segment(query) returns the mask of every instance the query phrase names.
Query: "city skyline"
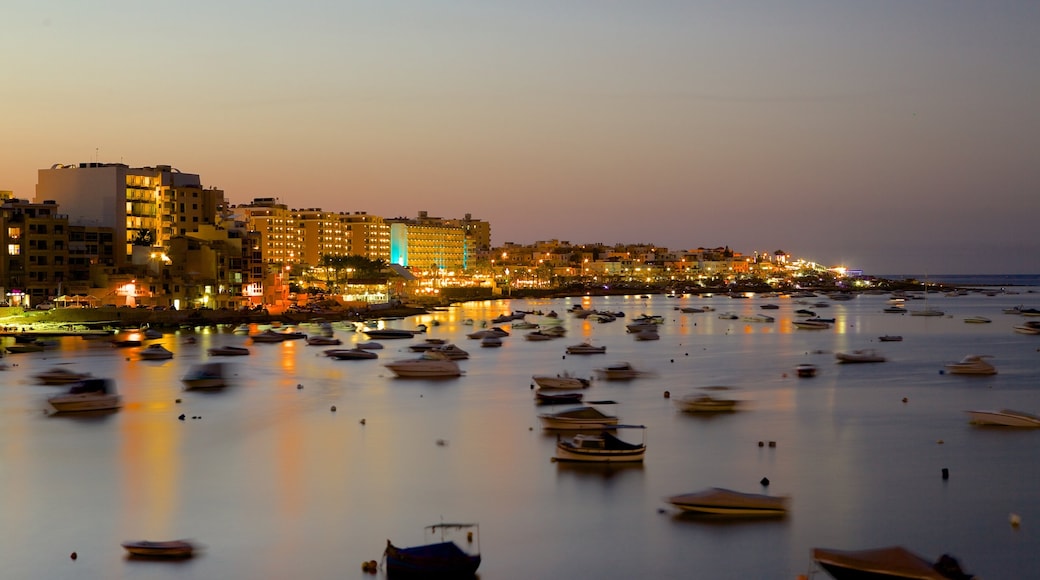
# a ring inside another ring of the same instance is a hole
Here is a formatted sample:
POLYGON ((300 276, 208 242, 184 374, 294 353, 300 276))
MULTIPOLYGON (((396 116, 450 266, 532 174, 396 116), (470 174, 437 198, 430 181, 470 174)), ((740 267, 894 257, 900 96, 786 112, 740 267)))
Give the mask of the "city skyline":
POLYGON ((37 171, 56 163, 121 162, 133 166, 167 164, 201 176, 204 186, 221 188, 233 204, 273 196, 292 207, 410 217, 422 209, 446 218, 468 214, 491 223, 494 246, 560 238, 576 243, 651 243, 674 249, 725 246, 744 252, 776 249, 873 274, 1037 273, 1040 269, 1040 243, 1032 233, 1032 218, 1040 208, 1040 166, 1036 162, 1040 112, 1031 99, 1040 82, 1034 56, 1040 52, 1040 5, 1012 2, 885 2, 848 6, 804 0, 780 5, 740 2, 571 3, 492 6, 464 0, 436 6, 404 1, 303 6, 274 1, 252 12, 188 1, 173 12, 123 2, 104 6, 46 2, 9 8, 10 31, 3 40, 7 62, 0 188, 33 200, 37 171))

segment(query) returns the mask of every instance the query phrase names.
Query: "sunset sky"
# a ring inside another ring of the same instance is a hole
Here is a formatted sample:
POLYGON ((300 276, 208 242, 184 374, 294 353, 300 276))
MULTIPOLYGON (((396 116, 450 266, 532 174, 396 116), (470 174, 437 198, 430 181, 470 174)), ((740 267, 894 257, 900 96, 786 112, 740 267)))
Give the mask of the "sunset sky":
POLYGON ((1000 0, 742 1, 498 0, 181 1, 42 0, 5 5, 0 36, 0 189, 34 199, 37 170, 57 163, 122 162, 132 166, 166 164, 201 176, 204 185, 221 188, 233 204, 273 196, 290 206, 411 217, 424 209, 432 216, 481 218, 492 223, 493 244, 558 239, 579 243, 653 243, 675 249, 728 245, 741 252, 778 250, 872 273, 1040 273, 1040 2, 1000 0))

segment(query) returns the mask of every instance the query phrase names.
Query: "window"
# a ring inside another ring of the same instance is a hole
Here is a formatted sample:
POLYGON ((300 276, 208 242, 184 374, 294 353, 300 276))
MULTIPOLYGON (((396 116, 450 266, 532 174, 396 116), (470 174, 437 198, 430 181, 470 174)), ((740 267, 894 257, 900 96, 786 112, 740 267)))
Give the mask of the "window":
POLYGON ((21 246, 17 244, 8 244, 8 255, 20 255, 21 246))

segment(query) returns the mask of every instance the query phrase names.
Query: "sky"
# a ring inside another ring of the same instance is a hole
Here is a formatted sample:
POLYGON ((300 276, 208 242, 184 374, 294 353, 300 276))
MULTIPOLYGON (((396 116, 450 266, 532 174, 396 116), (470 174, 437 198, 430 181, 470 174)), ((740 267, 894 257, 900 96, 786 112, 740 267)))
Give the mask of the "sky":
POLYGON ((652 243, 672 249, 725 246, 744 253, 777 251, 877 274, 1040 274, 1040 2, 1000 0, 787 0, 584 0, 426 0, 221 1, 40 0, 5 5, 0 49, 0 189, 34 200, 37 171, 57 163, 120 162, 136 167, 164 164, 201 176, 203 186, 222 188, 232 204, 273 196, 290 207, 401 216, 473 217, 491 222, 493 245, 556 239, 576 243, 652 243))

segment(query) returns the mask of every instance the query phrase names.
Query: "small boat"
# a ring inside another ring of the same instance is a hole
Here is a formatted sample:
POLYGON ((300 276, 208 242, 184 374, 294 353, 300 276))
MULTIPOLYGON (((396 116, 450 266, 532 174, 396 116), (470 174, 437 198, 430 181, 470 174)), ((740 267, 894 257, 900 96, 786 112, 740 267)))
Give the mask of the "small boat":
POLYGON ((373 342, 368 342, 357 343, 355 347, 367 350, 379 350, 384 348, 382 344, 377 342, 373 342))
POLYGON ((532 378, 537 385, 542 389, 556 389, 571 390, 588 388, 591 384, 591 380, 571 375, 567 372, 562 373, 564 374, 554 376, 542 375, 534 375, 532 378))
POLYGON ((802 317, 816 317, 816 312, 806 309, 799 309, 794 311, 794 315, 802 317))
POLYGON ((413 344, 408 347, 412 352, 421 352, 435 348, 446 344, 445 339, 435 338, 427 338, 422 342, 417 344, 413 344))
POLYGON ((157 329, 149 328, 144 331, 144 338, 147 340, 155 340, 163 338, 163 333, 157 329))
POLYGON ((90 373, 79 373, 60 367, 55 367, 39 373, 33 376, 41 383, 47 385, 61 385, 79 382, 91 376, 90 373))
POLYGON ((424 333, 426 329, 423 327, 418 330, 393 329, 389 328, 381 329, 376 329, 364 328, 361 332, 371 339, 408 339, 413 338, 418 334, 424 333))
POLYGON ((543 404, 576 404, 581 402, 583 398, 583 394, 579 392, 565 392, 561 393, 549 392, 540 389, 535 391, 535 398, 538 403, 543 404))
POLYGON ((872 349, 860 349, 847 352, 839 352, 834 355, 839 363, 872 363, 885 362, 887 358, 872 349))
POLYGON ((747 322, 764 323, 771 323, 775 321, 775 318, 771 316, 763 314, 756 314, 742 317, 742 320, 747 322))
POLYGON ((187 390, 200 389, 217 389, 227 386, 227 381, 224 364, 219 362, 209 362, 192 367, 186 375, 182 378, 182 382, 187 390))
POLYGON ((740 318, 734 313, 728 312, 718 314, 717 318, 725 320, 736 320, 740 318))
POLYGON ((248 348, 236 346, 220 346, 218 347, 212 347, 207 349, 207 353, 211 356, 245 356, 251 353, 248 348))
POLYGON ((384 365, 398 377, 403 378, 436 378, 457 377, 462 375, 459 365, 455 361, 437 353, 428 351, 420 358, 395 361, 384 365))
POLYGON ((606 367, 600 368, 595 370, 596 375, 603 379, 610 380, 625 380, 637 378, 645 373, 634 368, 630 363, 622 361, 606 367))
POLYGON ((798 377, 805 378, 810 378, 816 376, 817 370, 817 366, 809 363, 804 363, 796 366, 795 371, 798 377))
POLYGON ((711 488, 697 492, 677 495, 667 498, 668 502, 684 511, 709 514, 745 516, 782 516, 787 512, 789 500, 787 496, 772 496, 760 494, 744 493, 722 488, 711 488))
POLYGON ((170 351, 160 344, 152 344, 138 352, 141 359, 146 360, 166 360, 174 358, 174 353, 170 351))
POLYGON ((482 339, 486 337, 506 337, 510 335, 506 330, 496 326, 489 329, 480 330, 466 335, 469 339, 482 339))
POLYGON ((282 335, 284 340, 296 340, 307 339, 308 335, 302 332, 291 330, 284 330, 277 333, 282 335))
MULTIPOLYGON (((554 460, 560 462, 609 463, 624 463, 643 462, 646 450, 645 441, 638 444, 631 443, 620 439, 609 432, 604 431, 598 434, 589 434, 579 433, 570 438, 557 441, 554 460)), ((629 427, 643 429, 645 439, 645 427, 639 426, 625 426, 629 427)))
POLYGON ((469 353, 463 349, 454 344, 444 344, 430 349, 430 351, 442 355, 451 360, 463 360, 469 358, 469 353))
POLYGON ((882 342, 899 342, 903 340, 903 337, 900 335, 883 335, 879 336, 878 340, 882 342))
POLYGON ((193 544, 186 540, 156 541, 138 540, 140 541, 128 541, 121 544, 127 551, 130 556, 141 558, 188 558, 192 557, 195 548, 193 544))
POLYGON ((594 407, 582 406, 552 414, 540 414, 538 417, 544 428, 552 430, 585 430, 607 428, 612 428, 618 425, 618 417, 606 414, 594 407))
POLYGON ((964 323, 981 324, 990 323, 993 321, 987 317, 979 316, 971 316, 964 318, 964 323))
POLYGON ((348 349, 328 349, 323 351, 325 356, 339 360, 357 360, 374 359, 378 358, 378 354, 358 347, 348 349))
POLYGON ((1026 412, 1007 409, 1000 410, 978 410, 966 411, 970 416, 970 423, 978 425, 988 425, 999 426, 1040 428, 1040 416, 1026 412))
POLYGON ((384 554, 388 577, 439 578, 472 578, 481 562, 478 524, 462 524, 442 523, 426 527, 427 535, 439 536, 439 541, 414 547, 402 548, 396 546, 388 539, 384 554), (476 546, 468 551, 446 537, 446 532, 467 531, 466 536, 467 544, 472 543, 476 531, 476 546))
POLYGON ((308 345, 321 346, 330 346, 343 344, 340 339, 322 335, 306 336, 306 341, 308 345))
POLYGON ((1040 334, 1040 321, 1027 321, 1022 324, 1013 326, 1013 330, 1017 333, 1031 335, 1036 335, 1040 334))
POLYGON ((943 311, 933 308, 926 308, 919 310, 911 310, 910 313, 911 316, 918 316, 933 317, 944 316, 945 313, 943 311))
POLYGON ((37 352, 41 352, 45 350, 45 346, 37 341, 26 343, 18 343, 7 346, 6 349, 7 353, 15 354, 37 352))
POLYGON ((890 306, 883 309, 883 313, 897 313, 902 314, 907 313, 907 309, 903 307, 897 306, 890 306))
POLYGON ((95 378, 88 378, 72 384, 68 392, 48 398, 48 401, 57 412, 79 412, 118 409, 122 405, 121 396, 116 394, 114 383, 111 379, 95 378))
POLYGON ((115 339, 111 341, 112 345, 117 348, 127 348, 138 347, 142 346, 142 341, 138 339, 115 339))
POLYGON ((237 326, 233 331, 234 334, 247 335, 250 333, 250 325, 244 323, 237 326))
POLYGON ((579 344, 567 346, 566 351, 567 354, 604 354, 606 351, 606 346, 594 346, 588 342, 584 342, 579 344))
POLYGON ((655 326, 652 328, 647 328, 634 333, 634 339, 638 341, 644 341, 659 340, 660 336, 655 326))
POLYGON ((546 341, 551 340, 558 337, 540 330, 536 330, 525 335, 525 339, 529 341, 546 341))
POLYGON ((501 347, 503 344, 501 337, 495 336, 486 336, 481 339, 481 347, 490 348, 494 348, 501 347))
MULTIPOLYGON (((731 412, 736 411, 741 403, 739 399, 729 399, 714 397, 710 395, 701 393, 694 393, 696 394, 687 395, 673 400, 677 407, 683 412, 698 413, 708 413, 731 412)), ((729 387, 717 387, 721 390, 729 387)))
POLYGON ((851 551, 822 548, 813 548, 811 559, 837 580, 884 579, 945 580, 971 580, 976 577, 964 572, 955 558, 944 554, 937 562, 933 563, 900 546, 894 546, 874 549, 851 551))
POLYGON ((288 338, 285 334, 268 329, 267 329, 259 333, 255 334, 249 336, 254 343, 279 343, 284 341, 288 338))
POLYGON ((794 326, 800 329, 815 330, 831 328, 831 324, 823 321, 806 319, 807 320, 797 320, 793 321, 794 326))
POLYGON ((997 374, 997 369, 985 359, 993 357, 990 355, 968 355, 957 362, 952 362, 945 365, 946 372, 953 374, 978 375, 990 375, 997 374))

